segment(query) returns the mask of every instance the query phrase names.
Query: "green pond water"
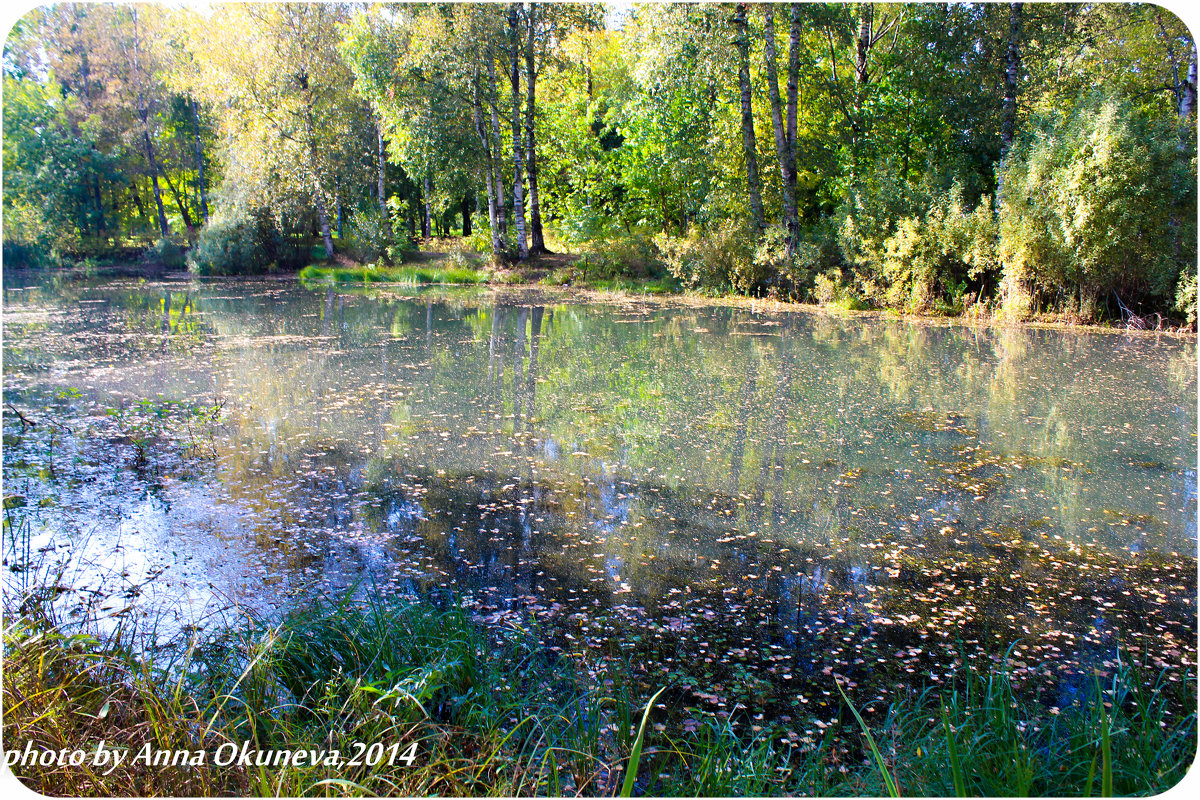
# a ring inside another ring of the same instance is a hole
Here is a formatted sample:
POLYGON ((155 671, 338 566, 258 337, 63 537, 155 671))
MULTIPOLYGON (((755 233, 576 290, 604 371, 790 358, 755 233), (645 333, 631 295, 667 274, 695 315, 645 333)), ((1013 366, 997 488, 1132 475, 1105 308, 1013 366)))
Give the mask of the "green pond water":
POLYGON ((421 596, 465 604, 486 624, 530 627, 544 637, 547 653, 591 665, 618 658, 645 684, 682 686, 696 714, 797 707, 831 718, 837 705, 831 674, 848 675, 865 705, 937 683, 964 660, 990 665, 1008 653, 1015 678, 1065 704, 1091 670, 1112 668, 1120 648, 1156 668, 1194 668, 1196 658, 1197 398, 1195 342, 1177 338, 944 325, 639 301, 590 303, 553 293, 354 293, 273 282, 119 283, 4 287, 4 365, 5 591, 49 590, 64 618, 105 626, 131 617, 164 632, 213 627, 238 607, 269 616, 320 595, 421 596))

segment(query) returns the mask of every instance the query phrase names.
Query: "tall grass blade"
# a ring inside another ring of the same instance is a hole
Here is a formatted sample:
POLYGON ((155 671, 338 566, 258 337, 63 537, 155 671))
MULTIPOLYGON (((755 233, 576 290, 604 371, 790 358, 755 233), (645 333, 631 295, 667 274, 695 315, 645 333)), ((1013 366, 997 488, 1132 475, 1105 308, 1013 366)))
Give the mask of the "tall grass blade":
POLYGON ((948 713, 944 704, 942 704, 941 711, 943 729, 946 740, 951 769, 954 788, 956 796, 962 797, 966 796, 965 784, 956 739, 949 723, 948 713))
POLYGON ((657 698, 665 691, 667 687, 663 687, 650 698, 646 705, 636 738, 631 753, 629 763, 619 797, 631 797, 635 784, 644 741, 645 731, 650 713, 657 698))
POLYGON ((1103 694, 1097 698, 1098 709, 1101 716, 1101 751, 1102 759, 1101 782, 1101 796, 1106 797, 1113 797, 1113 773, 1110 726, 1108 714, 1104 707, 1103 694))
POLYGON ((848 698, 841 686, 839 681, 835 680, 835 684, 843 699, 849 707, 864 734, 877 765, 883 777, 890 797, 900 797, 898 787, 883 758, 867 725, 858 711, 848 698))

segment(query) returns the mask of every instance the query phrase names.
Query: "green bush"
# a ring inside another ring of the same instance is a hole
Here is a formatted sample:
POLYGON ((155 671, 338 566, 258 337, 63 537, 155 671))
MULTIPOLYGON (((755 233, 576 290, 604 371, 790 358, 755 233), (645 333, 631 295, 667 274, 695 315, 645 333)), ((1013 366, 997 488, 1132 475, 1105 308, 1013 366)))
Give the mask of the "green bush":
POLYGON ((391 238, 388 233, 389 224, 380 208, 375 205, 353 213, 347 228, 347 248, 350 256, 357 261, 364 263, 377 261, 382 258, 390 258, 391 238))
MULTIPOLYGON (((54 227, 47 220, 43 211, 28 204, 13 201, 7 197, 4 208, 4 224, 2 250, 4 265, 14 268, 45 268, 62 266, 60 241, 56 241, 54 227)), ((73 237, 61 236, 57 238, 69 240, 73 237)))
POLYGON ((38 242, 21 241, 5 238, 2 245, 3 264, 11 268, 24 268, 37 269, 61 266, 61 261, 55 252, 38 242))
POLYGON ((491 253, 491 235, 488 219, 477 217, 473 220, 474 226, 470 236, 464 237, 463 244, 466 248, 475 253, 491 253))
POLYGON ((687 287, 718 293, 731 290, 747 294, 763 287, 774 274, 770 266, 755 262, 753 245, 754 237, 745 225, 733 220, 725 220, 712 229, 691 228, 685 237, 671 237, 663 234, 655 240, 663 254, 668 270, 687 287))
POLYGON ((1195 329, 1197 322, 1197 277, 1195 273, 1187 272, 1181 276, 1176 292, 1174 309, 1183 314, 1189 327, 1195 329))
POLYGON ((1097 92, 1082 96, 1069 111, 1036 115, 1025 137, 1013 148, 1004 171, 999 227, 1000 253, 1009 280, 1023 283, 1089 318, 1102 297, 1114 291, 1127 304, 1153 297, 1160 306, 1172 302, 1182 265, 1196 263, 1196 213, 1195 150, 1181 146, 1178 130, 1166 121, 1152 119, 1129 103, 1097 92))
POLYGON ((813 292, 814 296, 821 305, 837 307, 849 310, 863 310, 869 308, 869 304, 847 279, 843 270, 830 270, 815 276, 813 292))
POLYGON ((961 188, 956 185, 949 193, 932 198, 923 216, 911 216, 898 221, 894 232, 884 240, 883 276, 888 285, 885 295, 888 306, 919 312, 936 309, 942 312, 960 311, 967 279, 978 280, 997 268, 996 229, 989 198, 984 196, 972 212, 965 211, 961 188))
POLYGON ((753 263, 780 287, 780 295, 803 301, 812 295, 818 273, 837 268, 841 263, 840 255, 836 249, 836 236, 831 234, 831 227, 825 219, 815 224, 803 227, 793 252, 789 254, 787 250, 786 229, 780 225, 769 226, 763 234, 754 252, 753 263))
POLYGON ((932 181, 914 185, 883 168, 859 186, 852 199, 843 206, 837 241, 845 263, 853 269, 862 297, 871 303, 914 312, 963 310, 968 281, 989 283, 998 271, 997 234, 990 196, 984 196, 972 208, 964 199, 963 187, 956 182, 947 190, 938 190, 932 181))
POLYGON ((160 238, 157 242, 146 249, 142 258, 147 262, 160 264, 169 269, 178 269, 184 265, 184 251, 179 245, 167 238, 160 238))
POLYGON ((588 242, 581 257, 576 264, 582 277, 588 280, 604 280, 622 277, 645 277, 661 273, 662 267, 656 243, 648 237, 636 233, 632 234, 614 234, 588 242))
POLYGON ((264 273, 275 269, 285 243, 271 214, 263 209, 247 213, 237 213, 215 217, 201 232, 196 245, 189 254, 187 261, 190 270, 199 275, 234 275, 264 273))

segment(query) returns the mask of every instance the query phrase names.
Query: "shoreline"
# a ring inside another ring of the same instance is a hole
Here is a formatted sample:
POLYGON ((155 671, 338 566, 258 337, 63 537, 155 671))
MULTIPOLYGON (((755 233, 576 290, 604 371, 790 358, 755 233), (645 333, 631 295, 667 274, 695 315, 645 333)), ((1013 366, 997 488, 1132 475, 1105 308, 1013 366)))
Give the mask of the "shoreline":
MULTIPOLYGON (((470 288, 498 293, 521 292, 579 298, 592 302, 623 302, 636 301, 659 305, 681 305, 691 307, 723 306, 748 309, 753 313, 798 313, 838 318, 906 322, 934 327, 993 328, 1022 328, 1076 333, 1141 336, 1165 336, 1198 342, 1198 331, 1185 328, 1133 328, 1110 323, 1085 323, 1062 318, 1062 313, 1048 314, 1025 319, 1004 318, 989 314, 951 316, 897 311, 892 309, 874 309, 852 310, 831 306, 733 294, 706 295, 688 290, 662 293, 637 293, 636 289, 603 289, 587 287, 542 285, 537 278, 513 283, 484 281, 474 284, 411 284, 379 282, 330 282, 329 286, 393 291, 397 289, 470 288)), ((197 276, 185 269, 171 270, 152 265, 122 265, 100 268, 88 276, 73 268, 59 271, 16 268, 5 271, 10 276, 29 279, 57 277, 74 281, 98 280, 211 281, 253 282, 257 281, 300 282, 300 271, 279 271, 254 275, 197 276)))

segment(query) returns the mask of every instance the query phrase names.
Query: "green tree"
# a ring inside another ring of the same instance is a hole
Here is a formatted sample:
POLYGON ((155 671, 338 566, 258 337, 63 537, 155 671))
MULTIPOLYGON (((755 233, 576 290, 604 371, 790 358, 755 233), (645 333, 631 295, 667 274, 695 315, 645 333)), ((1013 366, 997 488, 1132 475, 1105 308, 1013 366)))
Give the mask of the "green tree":
POLYGON ((1174 121, 1153 117, 1120 97, 1090 91, 1066 113, 1044 112, 1033 119, 1033 129, 1015 144, 1004 173, 1006 187, 1000 214, 1000 249, 1008 279, 1021 282, 1077 309, 1082 316, 1090 317, 1109 294, 1120 304, 1151 298, 1160 309, 1169 305, 1181 275, 1190 273, 1195 263, 1195 147, 1180 149, 1174 121))

